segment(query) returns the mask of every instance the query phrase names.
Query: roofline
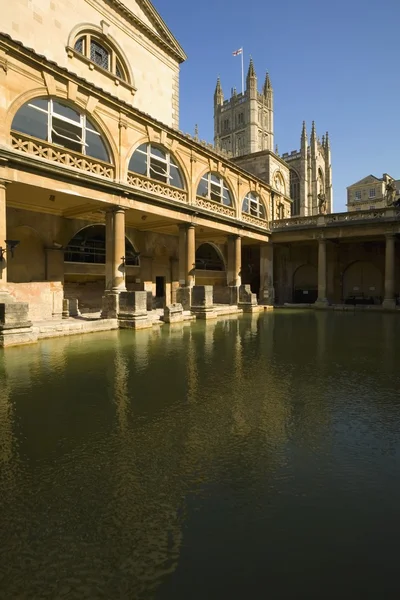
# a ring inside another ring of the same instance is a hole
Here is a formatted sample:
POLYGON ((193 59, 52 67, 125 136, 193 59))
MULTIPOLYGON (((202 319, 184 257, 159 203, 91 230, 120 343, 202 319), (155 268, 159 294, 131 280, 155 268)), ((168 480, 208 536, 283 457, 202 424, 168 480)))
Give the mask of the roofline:
POLYGON ((135 115, 141 120, 153 125, 158 128, 165 130, 177 139, 183 142, 192 149, 199 151, 199 153, 211 155, 216 162, 222 162, 229 165, 233 171, 247 178, 257 182, 266 188, 272 191, 271 185, 247 170, 237 165, 230 159, 194 140, 189 136, 178 130, 159 121, 122 100, 92 83, 63 67, 60 67, 56 62, 48 60, 45 56, 37 54, 34 50, 25 46, 22 42, 15 40, 7 34, 0 32, 0 49, 2 45, 9 48, 13 45, 16 52, 20 51, 26 55, 32 60, 64 77, 68 76, 72 80, 78 82, 82 87, 94 92, 98 95, 102 96, 111 103, 116 104, 122 117, 131 114, 135 115))
POLYGON ((148 36, 154 40, 165 49, 172 53, 178 60, 181 63, 187 59, 187 55, 160 15, 149 0, 138 0, 139 4, 142 4, 146 10, 150 13, 157 23, 160 28, 170 40, 171 44, 168 44, 141 20, 124 4, 122 0, 107 0, 110 2, 131 21, 144 30, 148 36))

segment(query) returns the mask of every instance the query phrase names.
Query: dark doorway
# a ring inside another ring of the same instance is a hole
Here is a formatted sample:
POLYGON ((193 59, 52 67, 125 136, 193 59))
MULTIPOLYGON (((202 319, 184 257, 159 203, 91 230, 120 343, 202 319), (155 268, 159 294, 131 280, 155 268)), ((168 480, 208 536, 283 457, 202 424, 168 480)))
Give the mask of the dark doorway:
POLYGON ((156 291, 155 295, 156 307, 158 308, 163 307, 165 298, 165 277, 161 276, 156 276, 156 291))

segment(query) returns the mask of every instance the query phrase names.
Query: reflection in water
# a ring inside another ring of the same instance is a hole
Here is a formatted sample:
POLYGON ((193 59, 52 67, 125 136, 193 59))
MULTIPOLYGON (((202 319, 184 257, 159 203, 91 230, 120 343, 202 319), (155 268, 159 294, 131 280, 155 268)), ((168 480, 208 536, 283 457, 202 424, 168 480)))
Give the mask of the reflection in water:
POLYGON ((398 598, 390 592, 397 587, 397 508, 400 500, 399 469, 400 380, 394 360, 400 349, 398 315, 336 314, 308 311, 279 312, 133 332, 115 332, 47 341, 30 348, 10 349, 0 357, 0 598, 198 599, 245 598, 398 598))

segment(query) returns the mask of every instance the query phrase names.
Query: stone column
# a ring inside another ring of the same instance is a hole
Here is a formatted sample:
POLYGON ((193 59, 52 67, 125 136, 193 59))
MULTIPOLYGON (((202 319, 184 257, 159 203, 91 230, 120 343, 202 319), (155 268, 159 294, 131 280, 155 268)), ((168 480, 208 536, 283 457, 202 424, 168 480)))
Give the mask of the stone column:
POLYGON ((125 280, 125 267, 122 260, 125 255, 125 210, 120 207, 116 207, 113 212, 113 234, 112 279, 112 284, 111 291, 114 293, 119 293, 122 291, 126 291, 125 280))
POLYGON ((260 246, 260 289, 259 298, 261 304, 270 305, 274 305, 274 291, 273 268, 273 246, 271 242, 260 246))
POLYGON ((318 241, 318 297, 315 303, 318 306, 324 306, 328 305, 327 292, 327 268, 326 245, 326 239, 320 238, 318 241))
POLYGON ((186 285, 189 287, 193 287, 195 284, 195 227, 192 223, 187 227, 186 240, 186 274, 185 272, 186 280, 186 285))
POLYGON ((118 207, 112 207, 106 214, 106 258, 105 273, 106 277, 105 286, 105 296, 103 297, 102 318, 116 318, 119 312, 119 293, 126 291, 125 280, 125 267, 122 259, 125 255, 125 209, 118 207))
POLYGON ((386 237, 385 266, 384 298, 382 306, 386 309, 391 309, 395 308, 395 299, 394 295, 395 283, 395 234, 387 234, 386 237))
MULTIPOLYGON (((0 180, 0 245, 5 251, 6 247, 5 240, 7 238, 6 229, 6 183, 0 180)), ((7 265, 8 253, 4 253, 2 262, 0 260, 0 284, 7 282, 7 265)))
POLYGON ((179 275, 179 285, 183 288, 186 284, 185 270, 186 266, 186 231, 187 229, 186 224, 179 224, 179 263, 178 267, 179 275))
POLYGON ((238 235, 233 235, 228 237, 228 258, 227 281, 228 286, 239 287, 241 284, 241 237, 238 235))

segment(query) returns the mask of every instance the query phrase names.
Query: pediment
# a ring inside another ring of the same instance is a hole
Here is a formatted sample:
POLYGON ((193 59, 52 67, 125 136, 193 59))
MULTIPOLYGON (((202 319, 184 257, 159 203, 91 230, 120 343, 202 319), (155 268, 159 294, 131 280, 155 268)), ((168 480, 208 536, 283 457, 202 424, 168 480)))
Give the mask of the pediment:
POLYGON ((367 184, 375 184, 380 181, 382 181, 382 180, 376 177, 371 174, 360 180, 348 187, 350 187, 357 186, 367 184))
POLYGON ((180 62, 186 61, 186 55, 176 38, 173 35, 153 5, 149 0, 111 0, 115 6, 130 14, 131 18, 143 26, 152 37, 158 39, 162 46, 166 46, 170 51, 174 53, 180 62))

